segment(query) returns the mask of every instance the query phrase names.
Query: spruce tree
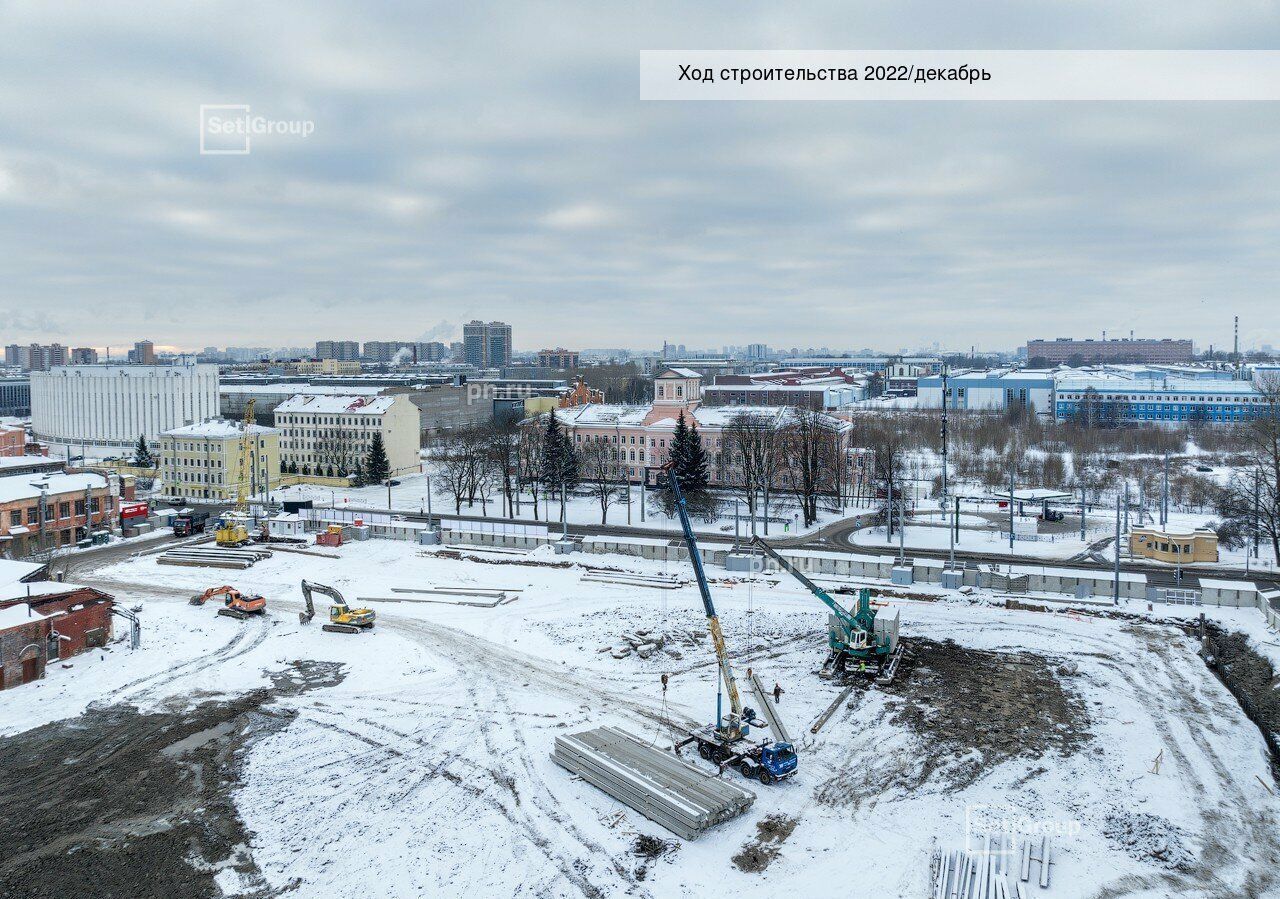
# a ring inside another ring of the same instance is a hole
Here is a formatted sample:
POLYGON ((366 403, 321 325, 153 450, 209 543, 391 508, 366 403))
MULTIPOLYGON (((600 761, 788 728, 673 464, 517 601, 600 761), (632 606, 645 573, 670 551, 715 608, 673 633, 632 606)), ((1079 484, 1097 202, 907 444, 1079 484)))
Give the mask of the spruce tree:
POLYGON ((155 459, 150 451, 145 439, 145 435, 140 435, 136 444, 134 462, 137 467, 146 468, 150 468, 155 466, 155 459))
POLYGON ((365 461, 363 473, 365 480, 369 483, 381 484, 390 478, 390 468, 381 434, 375 432, 370 444, 368 454, 365 461))
POLYGON ((669 463, 675 471, 682 488, 685 488, 684 474, 687 463, 688 449, 688 429, 683 411, 678 416, 669 451, 669 463))
POLYGON ((682 489, 689 494, 699 494, 705 492, 709 484, 708 461, 695 420, 689 428, 686 435, 685 447, 682 452, 681 465, 678 475, 682 489))

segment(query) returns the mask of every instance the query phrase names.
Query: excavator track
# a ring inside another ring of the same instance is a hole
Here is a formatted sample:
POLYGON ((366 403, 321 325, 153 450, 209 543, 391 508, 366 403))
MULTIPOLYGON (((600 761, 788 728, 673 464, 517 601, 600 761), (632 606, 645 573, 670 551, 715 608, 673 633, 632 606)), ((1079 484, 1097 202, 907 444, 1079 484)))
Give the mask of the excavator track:
POLYGON ((217 615, 235 618, 239 620, 245 620, 250 617, 250 614, 236 609, 222 608, 217 610, 217 615))
POLYGON ((330 624, 326 624, 322 626, 322 630, 332 632, 355 634, 360 633, 362 629, 352 625, 330 624))

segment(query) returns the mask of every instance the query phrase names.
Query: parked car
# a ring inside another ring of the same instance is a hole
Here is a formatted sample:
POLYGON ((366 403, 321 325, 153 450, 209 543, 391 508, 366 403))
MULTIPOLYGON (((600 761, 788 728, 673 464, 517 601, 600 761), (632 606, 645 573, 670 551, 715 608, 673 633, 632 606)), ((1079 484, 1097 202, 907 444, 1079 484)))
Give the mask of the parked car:
POLYGON ((1201 472, 1211 472, 1214 470, 1212 467, 1205 465, 1196 465, 1196 471, 1201 472))

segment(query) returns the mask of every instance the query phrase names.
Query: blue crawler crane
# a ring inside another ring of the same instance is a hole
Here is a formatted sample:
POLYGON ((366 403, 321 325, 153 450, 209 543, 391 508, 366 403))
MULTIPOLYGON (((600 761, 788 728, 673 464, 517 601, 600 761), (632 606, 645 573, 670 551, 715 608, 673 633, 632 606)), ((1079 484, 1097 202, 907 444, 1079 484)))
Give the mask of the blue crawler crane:
POLYGON ((685 500, 673 468, 668 467, 667 474, 703 603, 718 662, 720 679, 729 697, 730 709, 727 716, 723 714, 722 695, 718 690, 716 722, 690 733, 689 737, 676 745, 676 750, 695 742, 700 756, 720 767, 737 769, 744 777, 757 779, 762 784, 772 784, 794 775, 799 767, 794 745, 788 741, 756 741, 749 736, 751 726, 764 727, 766 723, 756 718, 754 711, 742 705, 736 680, 688 514, 685 500))

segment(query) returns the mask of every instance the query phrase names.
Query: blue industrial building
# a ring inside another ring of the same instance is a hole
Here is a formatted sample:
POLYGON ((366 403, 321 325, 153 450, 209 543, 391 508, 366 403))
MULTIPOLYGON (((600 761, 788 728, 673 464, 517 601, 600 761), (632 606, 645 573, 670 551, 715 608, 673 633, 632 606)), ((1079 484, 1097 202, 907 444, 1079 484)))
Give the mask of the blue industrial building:
MULTIPOLYGON (((1160 365, 1115 365, 1074 369, 1038 370, 1000 369, 981 371, 956 371, 947 378, 946 397, 948 408, 1001 412, 1018 406, 1062 421, 1080 417, 1082 404, 1094 402, 1093 417, 1115 423, 1152 423, 1172 425, 1191 422, 1235 424, 1269 412, 1267 400, 1254 381, 1235 379, 1231 371, 1160 365)), ((942 376, 921 377, 918 392, 921 408, 940 408, 943 398, 942 376)))
POLYGON ((1056 381, 1054 407, 1056 418, 1061 421, 1079 416, 1083 402, 1096 402, 1116 416, 1120 422, 1174 424, 1190 422, 1231 423, 1244 422, 1270 409, 1265 398, 1250 381, 1176 377, 1152 369, 1109 367, 1095 372, 1072 371, 1060 373, 1056 381))

